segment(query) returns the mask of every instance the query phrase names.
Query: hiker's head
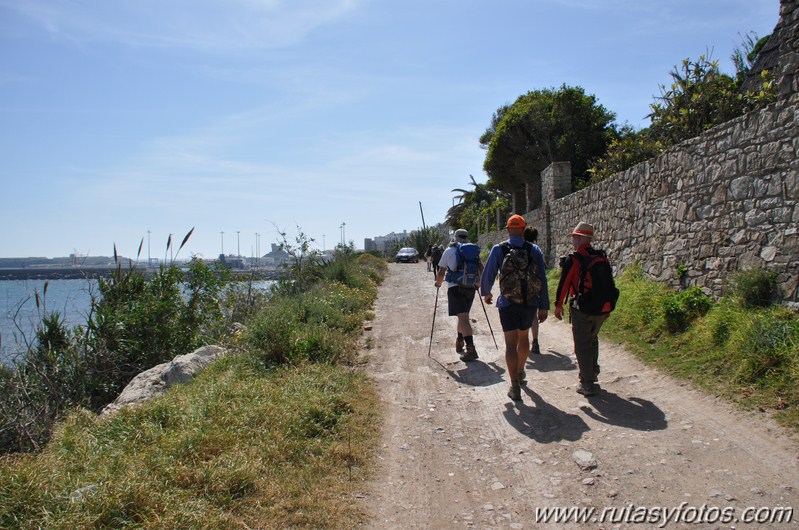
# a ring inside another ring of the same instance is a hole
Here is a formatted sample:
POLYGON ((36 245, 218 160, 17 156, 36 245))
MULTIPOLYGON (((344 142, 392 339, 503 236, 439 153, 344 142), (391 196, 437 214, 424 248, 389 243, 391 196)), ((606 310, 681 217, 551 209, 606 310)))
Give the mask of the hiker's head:
POLYGON ((468 235, 468 231, 464 229, 459 229, 455 231, 454 235, 454 239, 456 243, 468 243, 469 241, 468 235))
POLYGON ((529 242, 536 243, 538 236, 538 230, 535 228, 529 226, 525 228, 524 235, 524 239, 529 242))
POLYGON ((591 242, 594 234, 594 226, 588 223, 581 221, 574 229, 570 235, 572 240, 573 247, 576 249, 580 248, 591 242))
POLYGON ((509 235, 523 236, 526 225, 526 221, 521 215, 515 214, 508 219, 506 227, 508 231, 509 235))

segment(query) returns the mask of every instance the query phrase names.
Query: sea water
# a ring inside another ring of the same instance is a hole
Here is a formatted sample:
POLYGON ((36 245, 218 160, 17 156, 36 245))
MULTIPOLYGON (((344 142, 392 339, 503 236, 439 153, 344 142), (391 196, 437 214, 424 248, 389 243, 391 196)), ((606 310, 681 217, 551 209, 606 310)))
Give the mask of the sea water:
POLYGON ((86 324, 91 304, 92 295, 98 296, 96 280, 81 279, 69 280, 0 280, 0 362, 7 363, 17 354, 25 350, 27 344, 33 341, 36 327, 46 314, 59 313, 69 327, 86 324), (37 307, 37 293, 39 302, 37 307))
MULTIPOLYGON (((79 325, 86 325, 91 307, 92 296, 100 298, 96 280, 80 279, 72 280, 0 280, 0 363, 7 364, 33 341, 36 328, 46 314, 59 313, 69 328, 79 325), (38 308, 36 302, 37 293, 39 300, 38 308)), ((252 289, 267 290, 275 282, 269 281, 253 281, 252 289)))

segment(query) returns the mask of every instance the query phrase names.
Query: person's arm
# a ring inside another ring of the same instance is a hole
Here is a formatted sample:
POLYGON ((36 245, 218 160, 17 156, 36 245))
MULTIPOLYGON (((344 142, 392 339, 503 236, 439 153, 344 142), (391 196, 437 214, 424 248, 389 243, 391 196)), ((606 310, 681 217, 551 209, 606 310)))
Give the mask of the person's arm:
POLYGON ((575 267, 574 260, 571 255, 566 258, 564 263, 555 297, 555 317, 562 320, 563 312, 563 305, 571 290, 572 281, 572 277, 575 271, 579 271, 579 265, 575 267))
MULTIPOLYGON (((443 253, 438 263, 439 267, 437 275, 435 282, 435 286, 438 288, 442 285, 447 271, 450 267, 449 268, 451 258, 454 254, 453 247, 448 247, 443 253)), ((457 257, 456 259, 455 267, 457 267, 457 257)))
POLYGON ((499 267, 499 256, 502 252, 500 245, 494 245, 491 250, 485 266, 481 274, 480 293, 484 298, 486 304, 491 304, 492 296, 491 292, 499 267))
POLYGON ((538 306, 539 310, 543 310, 548 311, 550 308, 550 304, 546 274, 546 267, 542 251, 538 247, 534 245, 533 255, 536 262, 538 275, 541 282, 541 289, 539 293, 539 301, 538 306))

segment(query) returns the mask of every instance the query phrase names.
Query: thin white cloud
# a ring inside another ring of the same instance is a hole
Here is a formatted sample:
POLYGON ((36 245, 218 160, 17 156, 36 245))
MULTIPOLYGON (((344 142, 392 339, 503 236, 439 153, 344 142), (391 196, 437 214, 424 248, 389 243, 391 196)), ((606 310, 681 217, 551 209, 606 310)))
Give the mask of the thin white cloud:
POLYGON ((113 42, 136 47, 163 47, 193 49, 216 52, 287 47, 301 41, 318 28, 334 23, 356 10, 363 0, 171 0, 167 2, 156 0, 125 0, 80 2, 63 0, 0 0, 0 8, 10 10, 40 26, 57 39, 86 43, 98 41, 113 42))

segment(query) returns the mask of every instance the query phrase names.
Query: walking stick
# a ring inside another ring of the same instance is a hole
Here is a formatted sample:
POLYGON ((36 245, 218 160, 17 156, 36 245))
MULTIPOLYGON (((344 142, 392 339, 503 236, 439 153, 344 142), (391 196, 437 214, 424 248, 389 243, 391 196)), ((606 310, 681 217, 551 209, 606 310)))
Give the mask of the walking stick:
POLYGON ((491 333, 492 338, 495 344, 496 349, 498 350, 498 345, 494 335, 494 333, 489 320, 485 306, 483 302, 482 295, 481 297, 478 292, 478 296, 480 299, 481 305, 484 311, 485 316, 491 333))
POLYGON ((434 311, 432 321, 431 329, 430 342, 428 352, 428 357, 430 357, 432 345, 433 335, 437 306, 438 297, 439 293, 439 286, 436 289, 436 294, 434 306, 434 311))

